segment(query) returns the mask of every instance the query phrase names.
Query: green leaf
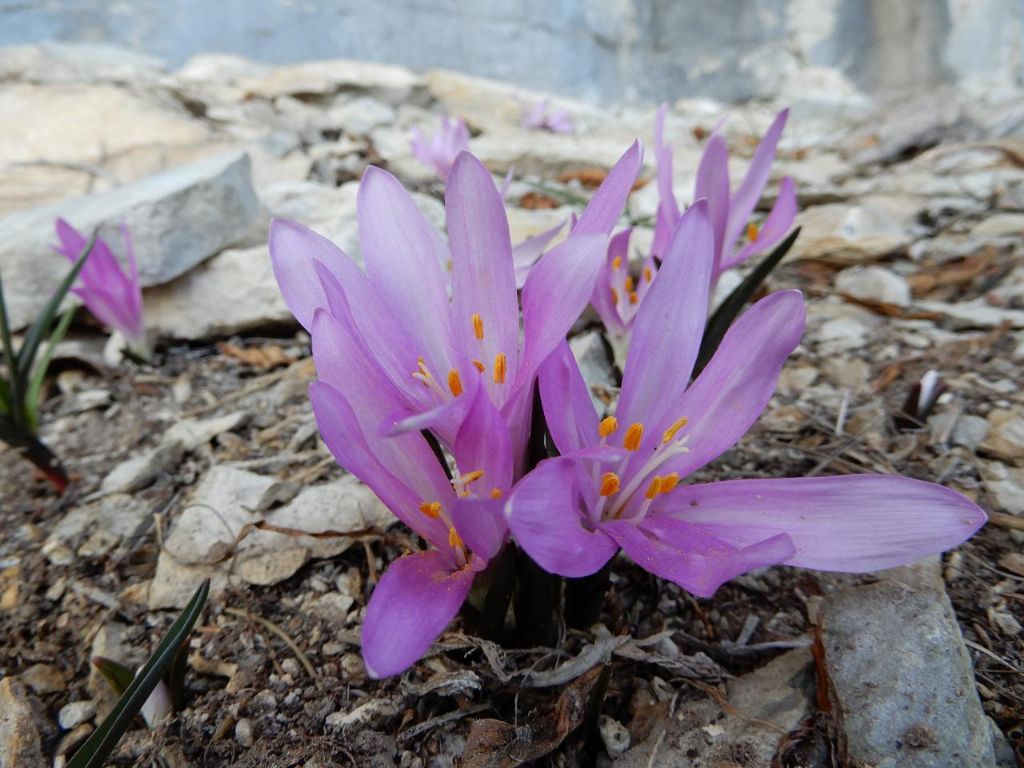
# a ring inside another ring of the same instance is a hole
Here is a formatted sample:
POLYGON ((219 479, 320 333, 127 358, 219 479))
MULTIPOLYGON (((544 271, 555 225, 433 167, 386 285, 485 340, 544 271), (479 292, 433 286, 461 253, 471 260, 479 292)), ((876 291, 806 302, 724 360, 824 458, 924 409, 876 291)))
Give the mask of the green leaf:
POLYGON ((38 417, 40 393, 46 372, 56 347, 65 335, 74 315, 74 308, 69 308, 62 316, 57 326, 49 338, 46 348, 38 363, 34 368, 25 393, 24 409, 27 427, 34 433, 38 430, 38 417))
POLYGON ((170 667, 202 611, 209 593, 210 579, 206 579, 197 590, 183 612, 174 623, 153 655, 132 682, 109 715, 67 764, 65 768, 100 768, 113 751, 133 720, 170 667))
POLYGON ((713 356, 727 331, 741 311, 768 276, 789 251, 800 233, 800 228, 798 227, 761 262, 747 276, 722 303, 711 317, 705 329, 693 374, 694 379, 698 376, 713 356))
POLYGON ((6 411, 17 424, 21 422, 22 414, 20 391, 16 376, 18 365, 18 360, 14 352, 13 343, 2 283, 2 278, 0 278, 0 337, 2 337, 2 345, 8 382, 5 382, 6 398, 8 406, 6 411))
POLYGON ((25 458, 34 464, 61 493, 66 489, 69 479, 60 462, 48 447, 26 429, 24 425, 16 423, 11 416, 0 415, 0 439, 12 447, 25 458))
POLYGON ((10 415, 11 411, 11 399, 8 381, 0 378, 0 415, 10 415))
POLYGON ((97 238, 97 232, 94 231, 75 263, 41 312, 36 317, 26 333, 18 355, 16 376, 19 384, 19 391, 24 391, 32 369, 35 356, 45 334, 53 324, 53 320, 64 298, 73 285, 91 252, 97 238))
POLYGON ((105 657, 96 656, 91 659, 92 664, 110 684, 118 696, 122 695, 130 686, 134 679, 134 676, 130 669, 119 663, 105 657))

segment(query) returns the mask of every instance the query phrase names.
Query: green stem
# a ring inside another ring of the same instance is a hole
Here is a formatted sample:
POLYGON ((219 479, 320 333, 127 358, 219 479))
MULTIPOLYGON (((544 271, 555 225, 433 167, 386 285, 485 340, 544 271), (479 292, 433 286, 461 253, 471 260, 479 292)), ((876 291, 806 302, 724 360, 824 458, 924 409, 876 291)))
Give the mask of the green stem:
POLYGON ((524 552, 520 551, 517 564, 517 580, 513 603, 516 623, 515 644, 520 647, 545 646, 554 646, 558 639, 558 626, 557 615, 559 607, 561 587, 561 578, 545 571, 530 559, 524 552))
POLYGON ((610 582, 611 560, 605 566, 592 575, 580 578, 566 578, 565 583, 565 601, 564 614, 567 626, 573 629, 586 630, 599 621, 605 597, 610 582))
POLYGON ((500 553, 489 564, 487 571, 481 575, 490 577, 490 584, 480 614, 479 632, 483 638, 501 643, 505 638, 505 622, 516 582, 516 565, 518 557, 517 547, 511 542, 504 546, 500 553))

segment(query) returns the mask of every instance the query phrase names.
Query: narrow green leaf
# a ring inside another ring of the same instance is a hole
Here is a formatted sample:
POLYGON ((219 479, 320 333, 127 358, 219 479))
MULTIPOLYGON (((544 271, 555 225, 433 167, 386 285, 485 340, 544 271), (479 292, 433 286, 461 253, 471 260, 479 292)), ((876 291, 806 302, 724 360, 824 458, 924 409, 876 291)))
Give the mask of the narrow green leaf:
POLYGON ((64 312, 57 326, 51 335, 43 354, 34 368, 25 393, 24 411, 28 428, 34 433, 38 430, 38 418, 40 393, 46 372, 56 347, 66 334, 74 314, 74 309, 70 308, 64 312))
POLYGON ((110 684, 118 696, 122 695, 130 686, 134 679, 134 676, 130 669, 119 663, 105 657, 96 656, 91 659, 92 664, 110 684))
POLYGON ((92 250, 98 234, 94 231, 75 263, 41 312, 37 316, 26 333, 18 355, 16 376, 19 382, 19 389, 23 391, 33 366, 33 361, 44 336, 51 326, 62 301, 73 285, 92 250))
POLYGON ((730 326, 764 281, 789 251, 800 233, 800 227, 798 227, 762 261, 747 276, 722 303, 710 318, 705 330, 693 374, 694 378, 699 375, 714 354, 730 326))
POLYGON ((7 412, 16 423, 20 423, 22 415, 22 403, 16 375, 18 366, 18 360, 14 352, 13 343, 2 283, 2 277, 0 277, 0 333, 7 376, 8 380, 5 384, 8 405, 7 412))
POLYGON ((35 465, 60 492, 64 491, 68 485, 69 479, 58 458, 52 453, 48 447, 26 429, 24 425, 16 423, 11 416, 0 415, 0 440, 11 446, 20 454, 35 465))
POLYGON ((8 381, 0 378, 0 414, 9 416, 11 411, 11 399, 8 381))
POLYGON ((65 768, 99 768, 114 750, 122 737, 174 660, 203 610, 209 591, 209 579, 206 579, 197 590, 183 612, 174 623, 153 655, 132 682, 109 715, 67 764, 65 768))

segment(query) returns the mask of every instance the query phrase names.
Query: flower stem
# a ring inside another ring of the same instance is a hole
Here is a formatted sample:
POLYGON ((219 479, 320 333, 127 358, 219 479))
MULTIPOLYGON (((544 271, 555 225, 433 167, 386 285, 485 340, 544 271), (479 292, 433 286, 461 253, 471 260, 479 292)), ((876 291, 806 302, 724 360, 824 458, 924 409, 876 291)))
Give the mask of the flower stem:
POLYGON ((565 583, 565 598, 564 615, 567 627, 575 629, 586 630, 599 621, 605 595, 610 582, 611 560, 593 575, 580 578, 566 578, 565 583))
POLYGON ((524 552, 520 551, 517 560, 517 580, 513 603, 516 624, 515 645, 521 647, 544 646, 553 646, 557 643, 559 631, 557 614, 561 589, 561 578, 545 571, 532 561, 524 552))
POLYGON ((496 558, 490 562, 487 570, 490 577, 490 583, 480 612, 479 631, 483 638, 501 643, 505 640, 505 622, 516 581, 516 565, 518 557, 517 547, 511 542, 506 544, 496 558))

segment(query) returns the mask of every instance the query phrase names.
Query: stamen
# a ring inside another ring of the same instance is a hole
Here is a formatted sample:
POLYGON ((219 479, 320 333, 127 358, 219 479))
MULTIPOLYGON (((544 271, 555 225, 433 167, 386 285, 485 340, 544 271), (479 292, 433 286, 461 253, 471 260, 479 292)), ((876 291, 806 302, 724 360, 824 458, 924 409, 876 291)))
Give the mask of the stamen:
POLYGON ((632 305, 636 305, 638 302, 638 295, 636 291, 630 291, 628 295, 629 297, 629 303, 632 305))
POLYGON ((636 451, 640 446, 644 429, 642 423, 633 423, 628 427, 624 440, 624 447, 629 451, 636 451))
POLYGON ((632 276, 627 275, 625 279, 625 289, 628 293, 632 293, 634 290, 634 281, 632 276))
POLYGON ((664 431, 662 443, 667 444, 671 442, 674 439, 677 432, 688 424, 688 417, 681 417, 668 428, 664 431))
POLYGON ((608 497, 618 492, 620 485, 620 478, 613 472, 607 472, 602 475, 599 493, 603 497, 608 497))
POLYGON ((759 233, 759 229, 756 223, 750 222, 747 226, 746 234, 748 239, 752 242, 758 238, 759 233))
POLYGON ((459 374, 457 370, 451 369, 448 375, 448 385, 452 395, 456 397, 462 394, 463 388, 459 374))
POLYGON ((421 513, 428 517, 436 519, 440 517, 441 507, 441 502, 422 502, 419 507, 421 513))
POLYGON ((608 416, 601 421, 599 427, 599 435, 602 439, 608 437, 616 431, 618 427, 618 423, 616 418, 612 416, 608 416))
POLYGON ((618 271, 622 266, 622 261, 623 261, 621 256, 615 256, 612 261, 611 264, 612 269, 618 271))
POLYGON ((479 313, 472 313, 471 318, 473 326, 475 338, 478 340, 484 340, 484 332, 483 319, 479 313))
POLYGON ((483 373, 485 370, 485 365, 480 361, 475 359, 472 361, 474 366, 479 372, 483 373))
POLYGON ((661 477, 658 490, 658 494, 666 494, 674 490, 680 481, 680 477, 677 472, 673 472, 661 477))
POLYGON ((643 267, 643 276, 645 281, 650 282, 653 280, 653 270, 648 266, 643 267))
POLYGON ((459 479, 463 485, 468 485, 484 476, 484 470, 475 470, 462 475, 461 475, 459 479))
POLYGON ((659 476, 655 475, 652 479, 645 494, 645 499, 653 499, 660 493, 660 486, 662 478, 659 476))
POLYGON ((502 498, 502 492, 499 488, 495 487, 490 490, 490 497, 496 500, 502 498))
POLYGON ((497 384, 501 384, 505 383, 507 362, 505 353, 500 352, 495 356, 494 371, 494 382, 497 384))
POLYGON ((456 530, 454 526, 449 528, 449 534, 448 541, 450 546, 454 549, 463 549, 463 542, 456 530))

